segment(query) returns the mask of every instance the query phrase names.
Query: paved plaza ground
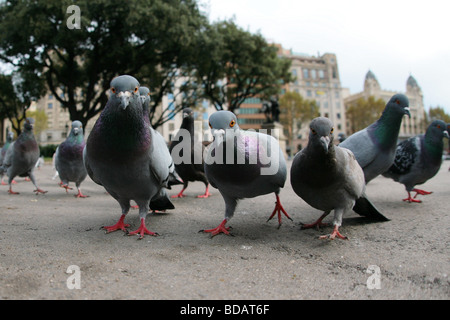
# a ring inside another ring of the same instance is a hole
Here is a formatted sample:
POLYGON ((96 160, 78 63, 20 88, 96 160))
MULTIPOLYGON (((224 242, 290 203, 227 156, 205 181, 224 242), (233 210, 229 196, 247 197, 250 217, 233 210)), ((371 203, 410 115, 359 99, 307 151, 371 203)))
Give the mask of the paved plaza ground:
MULTIPOLYGON (((204 192, 203 183, 190 183, 185 198, 172 199, 176 208, 165 213, 149 214, 147 218, 147 229, 160 233, 158 237, 147 236, 139 242, 136 236, 124 236, 123 231, 106 234, 99 227, 114 224, 120 216, 120 207, 115 200, 89 178, 82 184, 82 190, 90 198, 76 199, 74 189, 67 194, 52 177, 54 172, 50 164, 45 164, 36 174, 40 187, 49 192, 44 195, 34 195, 32 183, 18 177, 14 189, 20 195, 8 195, 6 186, 0 186, 0 299, 245 299, 450 299, 450 196, 450 161, 444 161, 439 174, 421 187, 434 193, 420 197, 424 203, 416 204, 401 202, 406 195, 403 185, 379 176, 367 186, 367 193, 373 202, 391 221, 380 223, 371 223, 354 213, 345 216, 340 230, 349 240, 318 240, 319 235, 331 232, 331 227, 300 231, 300 223, 310 223, 316 220, 321 214, 295 195, 288 180, 281 194, 281 202, 294 221, 285 220, 278 230, 276 219, 266 222, 274 207, 275 195, 268 195, 241 201, 231 222, 233 236, 219 235, 213 238, 197 231, 201 229, 216 227, 223 219, 224 203, 218 191, 211 187, 212 197, 200 200, 195 196, 204 192), (76 269, 75 273, 66 273, 70 266, 76 269), (69 287, 80 284, 80 289, 69 287)), ((138 210, 131 210, 125 221, 131 224, 130 230, 135 230, 139 225, 138 210)), ((168 194, 173 195, 180 191, 181 186, 175 186, 168 194)), ((332 214, 325 221, 332 222, 332 214)))

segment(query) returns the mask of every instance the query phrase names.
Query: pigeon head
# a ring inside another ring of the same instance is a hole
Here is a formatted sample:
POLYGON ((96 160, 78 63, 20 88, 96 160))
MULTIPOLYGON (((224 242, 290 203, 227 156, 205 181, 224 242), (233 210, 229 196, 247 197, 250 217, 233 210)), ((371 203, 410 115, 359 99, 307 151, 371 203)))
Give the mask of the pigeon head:
POLYGON ((81 134, 83 133, 83 129, 82 124, 80 121, 76 120, 72 122, 72 126, 71 133, 72 134, 76 136, 81 133, 81 134))
POLYGON ((183 111, 183 119, 188 117, 193 116, 193 110, 190 108, 184 108, 183 111))
POLYGON ((124 111, 130 103, 134 104, 138 103, 140 95, 139 90, 140 85, 138 81, 134 77, 127 75, 122 75, 113 79, 110 84, 110 88, 112 95, 110 99, 119 104, 120 108, 124 111))
POLYGON ((313 146, 322 149, 327 154, 329 150, 333 143, 333 138, 334 140, 333 131, 334 131, 333 124, 328 118, 323 117, 319 117, 312 120, 310 124, 310 128, 309 141, 313 146))
POLYGON ((388 102, 385 110, 390 110, 388 111, 393 112, 396 114, 402 115, 402 116, 406 114, 407 115, 408 115, 410 119, 411 117, 409 106, 409 101, 407 97, 403 94, 394 94, 388 102))
POLYGON ((210 116, 209 121, 209 125, 211 129, 212 133, 215 138, 219 137, 223 137, 227 131, 231 130, 234 132, 240 129, 239 128, 236 116, 233 112, 221 110, 214 113, 210 116))
POLYGON ((29 131, 33 130, 35 121, 34 118, 26 118, 25 122, 24 127, 25 130, 29 131))
POLYGON ((150 92, 149 88, 142 86, 140 87, 139 88, 139 92, 143 107, 145 108, 143 109, 147 109, 149 106, 150 100, 151 102, 150 92))
POLYGON ((13 141, 14 135, 15 134, 11 131, 8 131, 7 138, 7 142, 9 142, 13 141))
POLYGON ((434 120, 429 126, 427 129, 426 135, 430 135, 434 137, 438 140, 440 140, 444 137, 449 139, 448 126, 444 121, 440 120, 434 120))

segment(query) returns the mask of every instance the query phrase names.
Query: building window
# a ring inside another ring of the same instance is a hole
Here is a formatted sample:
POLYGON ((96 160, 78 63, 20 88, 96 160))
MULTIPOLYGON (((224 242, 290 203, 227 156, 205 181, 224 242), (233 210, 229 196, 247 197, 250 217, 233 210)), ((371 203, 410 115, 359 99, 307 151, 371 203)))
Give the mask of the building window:
POLYGON ((48 100, 52 100, 53 99, 53 95, 51 94, 48 95, 48 100))
POLYGON ((47 107, 48 109, 52 109, 53 107, 53 103, 48 103, 47 107))
POLYGON ((320 79, 324 79, 325 77, 325 75, 324 70, 320 70, 318 71, 319 77, 320 79))
POLYGON ((310 77, 309 74, 309 70, 307 69, 303 69, 303 77, 304 79, 308 79, 310 77))
POLYGON ((311 90, 307 90, 307 97, 312 97, 312 91, 311 90))
POLYGON ((316 77, 316 70, 312 69, 311 72, 311 78, 315 79, 316 77))

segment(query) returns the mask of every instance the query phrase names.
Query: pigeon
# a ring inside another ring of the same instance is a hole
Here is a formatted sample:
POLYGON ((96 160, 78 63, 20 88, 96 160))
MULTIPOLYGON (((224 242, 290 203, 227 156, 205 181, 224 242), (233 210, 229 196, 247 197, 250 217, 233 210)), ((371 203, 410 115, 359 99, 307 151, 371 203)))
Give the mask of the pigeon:
POLYGON ((0 174, 6 172, 9 178, 9 188, 8 192, 11 194, 19 194, 16 192, 12 191, 12 182, 15 176, 25 177, 29 177, 36 188, 34 191, 36 194, 48 192, 38 187, 34 174, 35 165, 39 158, 40 152, 33 132, 34 122, 34 118, 26 118, 23 131, 18 137, 10 146, 6 152, 0 172, 0 174))
MULTIPOLYGON (((10 146, 13 141, 14 137, 14 133, 10 131, 8 131, 5 144, 3 146, 0 152, 0 167, 2 166, 3 160, 6 154, 6 152, 10 146)), ((4 182, 4 175, 2 172, 1 179, 1 185, 6 185, 8 184, 4 182)))
POLYGON ((352 209, 357 199, 364 197, 365 185, 364 173, 351 150, 334 145, 333 125, 329 118, 319 117, 312 120, 310 124, 309 140, 307 146, 295 155, 291 166, 290 177, 292 188, 296 194, 312 207, 325 212, 315 223, 302 225, 302 229, 327 225, 321 221, 334 209, 333 230, 331 234, 319 237, 323 239, 348 238, 339 232, 343 215, 352 209))
POLYGON ((268 221, 272 219, 274 215, 278 213, 279 228, 281 224, 281 211, 288 218, 292 220, 286 212, 281 204, 279 196, 280 189, 284 186, 287 175, 286 163, 278 142, 273 136, 253 131, 240 131, 236 116, 231 112, 222 110, 212 114, 209 119, 209 123, 214 139, 208 150, 205 160, 205 173, 209 183, 221 193, 225 203, 225 218, 217 228, 199 231, 209 233, 213 236, 222 233, 229 235, 230 227, 225 227, 226 223, 233 217, 238 201, 245 198, 251 198, 275 192, 276 200, 275 207, 268 221))
MULTIPOLYGON (((154 214, 158 210, 165 211, 165 209, 173 209, 173 206, 168 198, 167 194, 165 189, 161 189, 160 197, 150 200, 150 208, 154 214)), ((144 112, 144 117, 149 118, 150 96, 150 92, 149 88, 144 86, 140 86, 139 89, 140 96, 144 112)), ((167 189, 171 189, 171 185, 184 184, 179 179, 174 169, 173 171, 169 172, 169 177, 167 187, 167 189)), ((159 140, 161 145, 164 143, 165 145, 164 139, 160 133, 152 128, 152 131, 156 137, 154 138, 159 140)), ((132 208, 136 208, 139 206, 132 206, 132 208)), ((173 167, 173 164, 169 165, 173 167)))
POLYGON ((396 147, 402 119, 406 113, 410 118, 408 98, 402 94, 395 94, 388 102, 380 118, 368 127, 357 132, 348 137, 342 142, 339 145, 352 151, 364 172, 366 184, 379 175, 385 172, 392 164, 394 160, 396 147))
POLYGON ((83 158, 88 174, 95 183, 102 185, 111 196, 118 201, 122 211, 121 217, 115 225, 102 227, 107 233, 119 230, 127 232, 126 228, 131 225, 123 223, 130 208, 130 201, 134 200, 139 208, 140 225, 138 229, 127 235, 139 235, 139 239, 144 238, 145 234, 153 236, 159 235, 147 229, 145 222, 150 206, 150 200, 154 205, 156 210, 175 209, 165 193, 164 188, 168 186, 169 174, 174 171, 174 166, 166 144, 160 135, 151 127, 149 119, 145 113, 139 91, 140 84, 137 79, 129 75, 121 75, 112 80, 110 86, 111 94, 105 107, 96 122, 88 138, 83 153, 83 158))
POLYGON ((416 199, 418 194, 423 195, 431 194, 431 192, 415 188, 416 185, 424 183, 436 175, 441 166, 442 162, 443 146, 443 137, 449 138, 447 124, 441 120, 434 120, 428 127, 425 134, 417 135, 401 142, 397 146, 394 163, 383 175, 396 181, 404 185, 409 196, 402 201, 414 202, 419 203, 423 201, 416 199), (416 192, 415 196, 411 198, 411 191, 416 192))
POLYGON ((80 198, 84 198, 88 196, 82 194, 80 186, 87 176, 87 172, 83 162, 83 150, 85 146, 85 142, 83 132, 83 127, 81 122, 76 120, 72 122, 72 127, 69 135, 66 140, 59 145, 55 153, 55 167, 61 180, 61 187, 65 188, 66 192, 71 189, 69 186, 69 181, 75 182, 78 192, 75 197, 80 198))
POLYGON ((179 132, 170 145, 169 151, 171 152, 172 158, 179 157, 182 163, 175 161, 175 169, 183 182, 183 188, 177 195, 173 195, 172 198, 180 198, 185 196, 182 192, 187 188, 189 181, 200 181, 204 183, 205 187, 205 193, 196 197, 201 198, 206 198, 210 196, 209 189, 209 184, 205 174, 203 154, 204 153, 205 145, 195 141, 194 130, 194 124, 193 111, 189 108, 185 108, 183 111, 183 120, 179 132), (183 139, 189 139, 190 155, 189 159, 183 160, 183 148, 181 148, 179 154, 174 153, 173 151, 178 149, 175 147, 179 146, 186 145, 186 141, 183 139), (202 161, 195 161, 198 159, 202 161))

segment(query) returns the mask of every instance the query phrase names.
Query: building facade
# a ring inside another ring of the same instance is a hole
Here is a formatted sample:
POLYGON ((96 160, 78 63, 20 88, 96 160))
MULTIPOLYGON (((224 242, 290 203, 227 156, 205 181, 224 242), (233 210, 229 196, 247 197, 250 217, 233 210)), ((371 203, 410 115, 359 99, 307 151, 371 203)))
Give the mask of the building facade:
MULTIPOLYGON (((426 127, 425 118, 425 113, 422 90, 413 76, 411 75, 407 78, 406 85, 406 92, 401 92, 408 97, 410 109, 411 118, 405 116, 402 120, 402 124, 400 129, 399 138, 404 139, 424 132, 426 127)), ((377 99, 382 99, 387 103, 391 97, 400 92, 391 91, 382 89, 376 77, 370 69, 366 75, 364 81, 364 87, 363 91, 358 93, 349 95, 344 98, 345 107, 347 108, 354 102, 361 98, 368 99, 371 95, 377 99)), ((353 133, 348 131, 345 133, 349 135, 353 133)), ((349 124, 346 128, 350 128, 349 124)))

